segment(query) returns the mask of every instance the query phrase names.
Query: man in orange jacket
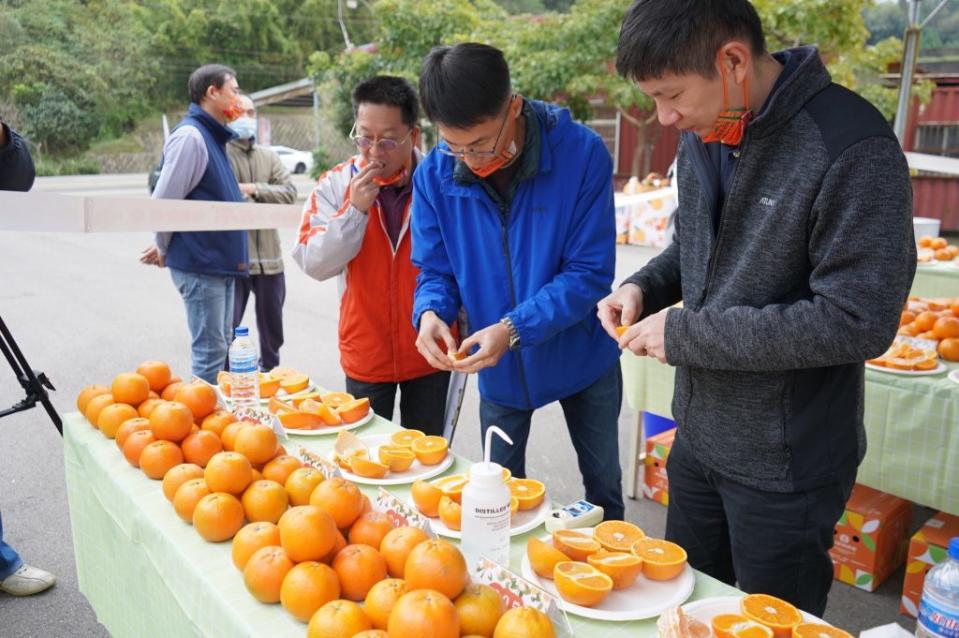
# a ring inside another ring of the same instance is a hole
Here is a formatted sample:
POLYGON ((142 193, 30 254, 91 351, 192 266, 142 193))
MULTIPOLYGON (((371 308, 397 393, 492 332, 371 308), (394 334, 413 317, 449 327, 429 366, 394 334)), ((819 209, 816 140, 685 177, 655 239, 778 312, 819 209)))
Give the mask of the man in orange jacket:
POLYGON ((419 157, 418 101, 415 91, 406 79, 381 75, 356 85, 352 95, 355 123, 351 135, 359 154, 324 173, 308 198, 303 213, 298 242, 292 256, 305 273, 321 281, 339 275, 340 292, 339 344, 347 391, 357 396, 369 396, 374 413, 391 420, 398 386, 400 390, 401 425, 441 435, 450 372, 437 371, 420 355, 415 346, 417 335, 410 322, 417 271, 410 261, 409 213, 412 194, 412 175, 419 157))

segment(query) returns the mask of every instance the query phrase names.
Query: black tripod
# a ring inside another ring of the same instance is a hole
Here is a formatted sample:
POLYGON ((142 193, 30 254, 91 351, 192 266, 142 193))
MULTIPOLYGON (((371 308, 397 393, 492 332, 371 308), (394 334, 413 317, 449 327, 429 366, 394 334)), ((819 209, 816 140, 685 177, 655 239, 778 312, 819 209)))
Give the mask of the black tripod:
POLYGON ((47 389, 56 391, 52 384, 43 372, 34 372, 27 362, 6 325, 0 316, 0 348, 19 382, 26 394, 25 398, 10 408, 0 410, 0 418, 33 408, 40 402, 43 406, 62 437, 62 424, 61 419, 55 408, 50 401, 47 389))

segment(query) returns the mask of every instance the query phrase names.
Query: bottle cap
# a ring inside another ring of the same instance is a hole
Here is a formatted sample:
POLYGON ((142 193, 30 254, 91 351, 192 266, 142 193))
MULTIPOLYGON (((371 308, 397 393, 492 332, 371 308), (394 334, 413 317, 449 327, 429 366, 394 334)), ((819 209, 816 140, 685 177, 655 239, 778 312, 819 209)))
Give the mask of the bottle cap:
POLYGON ((959 561, 959 537, 953 537, 949 543, 948 550, 949 556, 951 559, 959 561))
POLYGON ((249 331, 248 327, 244 326, 238 326, 235 330, 235 336, 238 337, 245 336, 249 336, 249 331))

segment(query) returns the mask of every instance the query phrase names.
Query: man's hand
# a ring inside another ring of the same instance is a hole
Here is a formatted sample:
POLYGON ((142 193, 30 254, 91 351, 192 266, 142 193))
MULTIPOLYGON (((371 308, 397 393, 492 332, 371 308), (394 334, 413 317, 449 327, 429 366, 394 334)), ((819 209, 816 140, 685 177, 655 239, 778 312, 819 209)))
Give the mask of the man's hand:
POLYGON ((243 195, 252 199, 255 197, 257 190, 255 183, 239 183, 239 189, 243 195))
POLYGON ((165 257, 161 255, 157 246, 156 245, 152 245, 141 253, 139 260, 142 263, 146 265, 154 265, 164 269, 165 266, 165 257))
POLYGON ((629 327, 618 340, 621 349, 628 349, 638 356, 649 356, 654 357, 662 363, 667 363, 665 352, 665 326, 667 314, 669 310, 668 308, 646 318, 640 322, 629 327))
POLYGON ((477 352, 456 361, 453 365, 454 370, 468 373, 477 372, 485 368, 495 366, 508 349, 509 345, 509 330, 503 323, 496 323, 475 333, 463 341, 456 354, 468 354, 474 346, 478 346, 477 352))
POLYGON ((616 290, 599 302, 597 314, 603 327, 612 339, 619 340, 620 336, 616 329, 621 326, 631 326, 641 316, 643 308, 643 294, 641 288, 635 284, 627 283, 616 290))
POLYGON ((350 201, 351 205, 362 212, 366 213, 372 205, 379 193, 380 188, 372 181, 374 177, 380 176, 383 166, 381 162, 371 161, 351 179, 350 186, 350 201))
POLYGON ((456 352, 456 345, 448 325, 441 320, 433 311, 426 311, 421 316, 418 336, 415 344, 417 349, 430 365, 440 370, 449 371, 453 369, 452 362, 446 353, 438 345, 441 340, 447 347, 447 352, 456 352))

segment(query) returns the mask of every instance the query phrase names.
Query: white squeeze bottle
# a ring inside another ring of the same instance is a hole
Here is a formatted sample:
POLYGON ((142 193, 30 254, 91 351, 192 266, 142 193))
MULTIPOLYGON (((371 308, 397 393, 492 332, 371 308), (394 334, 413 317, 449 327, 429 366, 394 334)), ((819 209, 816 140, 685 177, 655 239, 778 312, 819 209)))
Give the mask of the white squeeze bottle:
POLYGON ((244 326, 238 326, 235 330, 235 339, 229 349, 229 366, 231 378, 231 399, 234 409, 259 407, 259 379, 258 358, 256 346, 250 338, 248 328, 244 326))
POLYGON ((512 446, 512 440, 498 427, 490 426, 486 433, 484 462, 472 464, 469 473, 469 480, 462 492, 461 546, 468 568, 472 571, 481 557, 485 557, 503 566, 509 566, 510 532, 510 502, 511 494, 504 481, 502 466, 490 461, 493 432, 512 446))
POLYGON ((959 537, 955 537, 950 540, 948 547, 948 558, 928 572, 925 578, 916 632, 916 636, 920 638, 959 638, 959 537))

